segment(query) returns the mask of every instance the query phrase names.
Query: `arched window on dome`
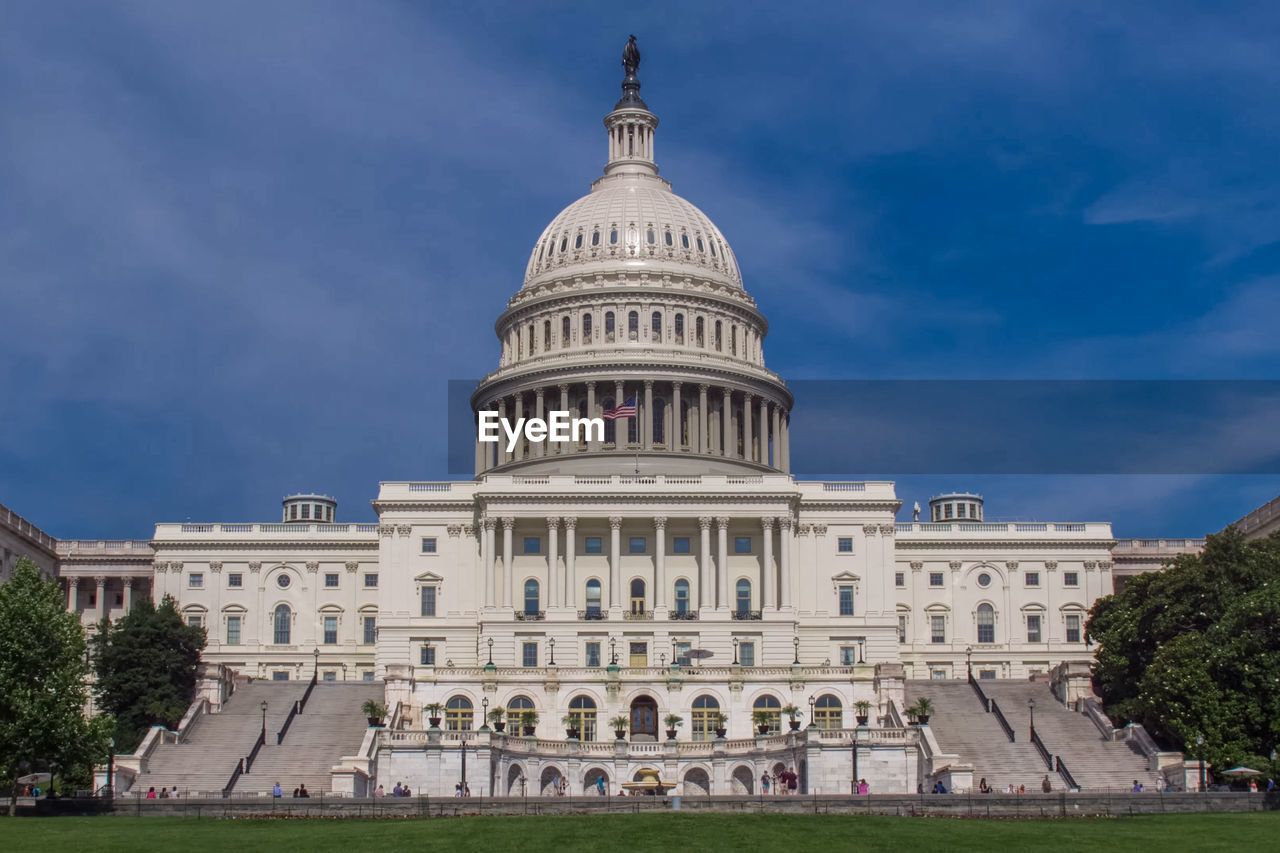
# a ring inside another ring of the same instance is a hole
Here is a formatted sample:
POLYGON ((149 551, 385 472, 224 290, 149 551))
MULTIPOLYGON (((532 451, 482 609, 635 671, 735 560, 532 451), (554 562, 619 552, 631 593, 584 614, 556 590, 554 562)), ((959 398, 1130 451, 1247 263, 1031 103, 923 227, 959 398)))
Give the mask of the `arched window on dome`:
POLYGON ((677 313, 674 318, 674 330, 675 342, 679 345, 684 345, 684 317, 682 313, 677 313))
POLYGON ((705 346, 704 324, 704 319, 701 317, 697 317, 695 323, 695 343, 697 347, 702 348, 705 346))
POLYGON ((567 235, 561 238, 559 249, 561 253, 565 252, 567 248, 567 235))
POLYGON ((651 227, 647 229, 647 243, 650 245, 654 245, 656 241, 656 234, 653 228, 651 227))
POLYGON ((543 332, 543 352, 549 352, 552 348, 552 329, 550 319, 544 321, 543 332))
POLYGON ((714 349, 719 352, 723 352, 722 323, 721 321, 717 320, 714 326, 714 349))
POLYGON ((698 237, 696 240, 697 249, 699 253, 705 252, 704 243, 702 238, 698 237))
POLYGON ((617 244, 618 240, 618 231, 616 227, 612 227, 610 233, 609 240, 610 244, 617 244))
POLYGON ((638 341, 638 311, 630 311, 628 314, 628 340, 633 341, 638 341))
POLYGON ((592 231, 593 233, 591 239, 591 246, 594 247, 598 246, 600 242, 600 233, 598 229, 592 231))
POLYGON ((730 327, 730 354, 737 357, 737 327, 735 325, 730 327))
POLYGON ((690 248, 690 243, 689 238, 687 233, 681 233, 681 242, 682 248, 686 250, 690 248))
POLYGON ((539 247, 538 260, 539 265, 543 261, 546 250, 546 244, 544 243, 539 247))
POLYGON ((579 233, 575 236, 574 247, 576 249, 581 249, 583 245, 583 233, 579 233))
POLYGON ((547 244, 547 258, 549 262, 554 255, 555 251, 555 242, 553 237, 547 244))
POLYGON ((666 230, 664 234, 664 239, 666 247, 673 247, 673 236, 670 230, 666 230))
POLYGON ((569 346, 571 337, 571 320, 569 315, 562 316, 561 343, 561 348, 566 348, 569 346))
POLYGON ((715 240, 710 240, 709 243, 710 252, 713 257, 717 257, 716 242, 715 240))
POLYGON ((614 313, 610 311, 605 313, 605 343, 611 343, 615 341, 615 320, 614 313))
MULTIPOLYGON (((604 440, 605 444, 616 444, 616 420, 610 419, 606 419, 604 423, 604 440)), ((613 397, 607 397, 601 400, 602 409, 606 411, 615 407, 615 403, 613 397)))
POLYGON ((665 419, 666 418, 667 406, 665 399, 660 398, 654 400, 654 408, 652 418, 652 428, 653 442, 656 444, 664 444, 666 440, 665 419))
POLYGON ((536 354, 537 350, 535 327, 533 324, 529 324, 527 331, 528 332, 529 346, 529 354, 532 355, 536 354))
POLYGON ((585 313, 582 318, 582 342, 584 345, 592 343, 592 315, 589 313, 585 313))
POLYGON ((651 316, 651 340, 659 342, 662 340, 662 316, 660 312, 654 311, 651 316))

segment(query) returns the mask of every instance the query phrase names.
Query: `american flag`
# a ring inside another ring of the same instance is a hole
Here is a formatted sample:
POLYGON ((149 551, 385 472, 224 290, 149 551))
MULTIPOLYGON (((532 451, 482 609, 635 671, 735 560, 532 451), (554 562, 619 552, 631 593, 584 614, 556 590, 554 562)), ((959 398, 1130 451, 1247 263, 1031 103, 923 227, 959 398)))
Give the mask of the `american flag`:
POLYGON ((636 397, 633 396, 627 399, 618 407, 604 411, 603 416, 605 420, 614 420, 618 418, 633 417, 637 416, 636 397))

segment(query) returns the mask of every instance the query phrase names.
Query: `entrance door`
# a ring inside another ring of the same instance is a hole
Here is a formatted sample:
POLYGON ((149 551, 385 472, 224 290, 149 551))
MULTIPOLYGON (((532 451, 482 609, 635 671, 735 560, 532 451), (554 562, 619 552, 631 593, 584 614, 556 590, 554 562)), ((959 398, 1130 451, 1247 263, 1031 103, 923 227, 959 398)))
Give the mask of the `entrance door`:
POLYGON ((648 667, 647 646, 647 642, 629 642, 630 660, 629 666, 633 667, 648 667))
POLYGON ((631 733, 633 737, 647 735, 652 737, 656 740, 658 732, 657 723, 657 705, 655 700, 647 696, 642 696, 634 700, 631 707, 631 733))

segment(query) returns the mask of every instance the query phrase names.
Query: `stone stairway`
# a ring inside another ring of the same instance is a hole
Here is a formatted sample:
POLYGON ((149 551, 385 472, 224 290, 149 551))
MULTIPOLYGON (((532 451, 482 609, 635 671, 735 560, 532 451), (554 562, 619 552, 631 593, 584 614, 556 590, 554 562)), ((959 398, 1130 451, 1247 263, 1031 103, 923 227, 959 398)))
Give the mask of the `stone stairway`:
POLYGON ((981 684, 989 697, 996 700, 1021 739, 1025 731, 1029 735, 1031 713, 1027 706, 1028 699, 1035 700, 1034 719, 1037 734, 1050 752, 1061 757, 1068 770, 1083 790, 1131 791, 1134 780, 1140 781, 1148 792, 1159 790, 1159 773, 1148 770, 1147 759, 1128 741, 1105 740, 1099 730, 1085 715, 1065 707, 1053 694, 1047 683, 1004 680, 990 680, 981 684))
POLYGON ((148 771, 137 778, 132 791, 144 795, 149 788, 171 788, 176 785, 183 797, 204 794, 220 796, 241 758, 250 752, 262 727, 262 701, 268 702, 266 721, 269 740, 274 740, 271 733, 279 729, 296 699, 301 697, 306 688, 306 682, 254 681, 238 689, 224 704, 221 713, 203 715, 188 732, 184 742, 157 745, 148 762, 148 771))
POLYGON ((236 794, 268 792, 277 781, 288 796, 303 783, 313 796, 328 792, 331 786, 330 770, 343 756, 356 754, 367 731, 367 720, 360 708, 366 699, 383 700, 384 690, 381 682, 320 682, 314 688, 303 712, 295 717, 282 743, 277 746, 275 737, 281 725, 268 728, 267 745, 261 750, 249 773, 241 776, 234 789, 236 794))
MULTIPOLYGON (((998 791, 1003 791, 1006 785, 1025 786, 1028 792, 1040 793, 1043 777, 1048 774, 1054 790, 1063 790, 1066 784, 1056 772, 1050 772, 1034 745, 1029 742, 1027 729, 1018 730, 1014 718, 1008 720, 1015 729, 1016 741, 1011 743, 995 716, 983 710, 982 703, 967 681, 910 680, 905 683, 906 702, 909 707, 921 696, 929 698, 935 706, 929 724, 942 752, 958 754, 959 762, 973 765, 973 790, 977 791, 981 778, 998 791)), ((1001 710, 1008 716, 1004 701, 999 700, 1001 710)))

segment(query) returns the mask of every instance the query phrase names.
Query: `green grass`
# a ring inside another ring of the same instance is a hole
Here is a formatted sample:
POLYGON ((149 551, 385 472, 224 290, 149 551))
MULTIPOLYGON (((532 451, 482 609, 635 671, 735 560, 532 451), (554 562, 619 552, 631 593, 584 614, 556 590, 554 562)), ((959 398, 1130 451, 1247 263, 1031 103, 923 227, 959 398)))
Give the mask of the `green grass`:
POLYGON ((758 851, 843 850, 969 850, 1090 849, 1107 851, 1168 849, 1201 850, 1269 849, 1280 831, 1280 813, 1200 814, 1046 820, 1004 820, 806 815, 661 814, 623 815, 355 820, 283 820, 104 817, 94 818, 18 818, 2 823, 5 850, 147 851, 152 850, 210 851, 241 853, 254 850, 357 853, 364 850, 519 851, 587 851, 611 853, 729 850, 758 851))

